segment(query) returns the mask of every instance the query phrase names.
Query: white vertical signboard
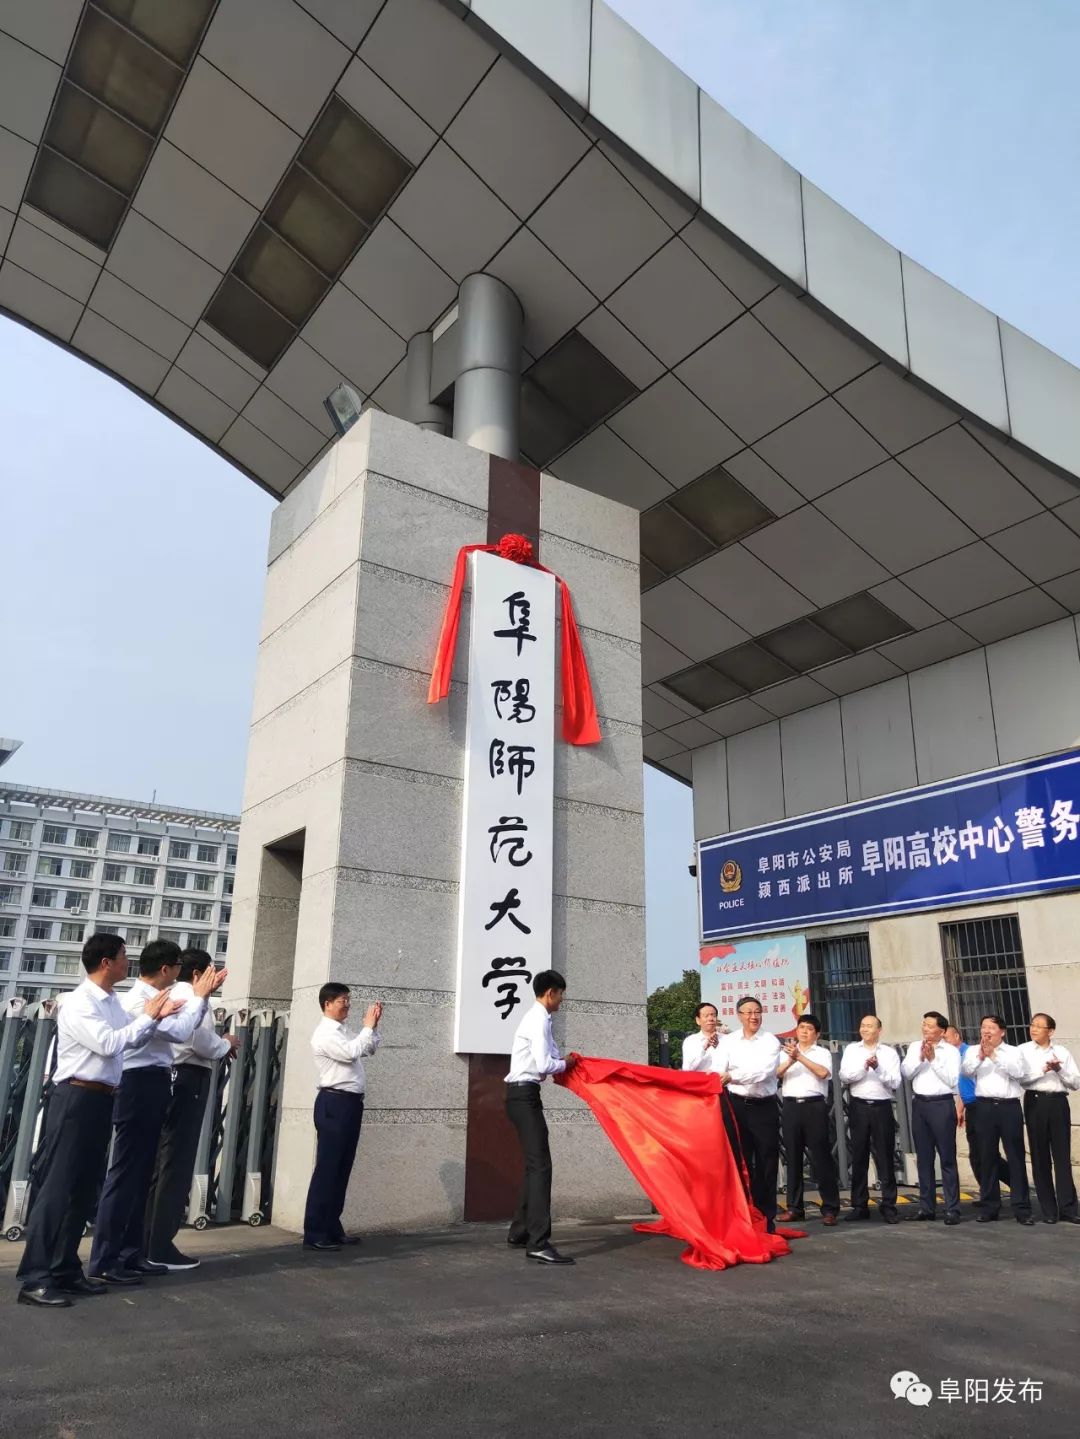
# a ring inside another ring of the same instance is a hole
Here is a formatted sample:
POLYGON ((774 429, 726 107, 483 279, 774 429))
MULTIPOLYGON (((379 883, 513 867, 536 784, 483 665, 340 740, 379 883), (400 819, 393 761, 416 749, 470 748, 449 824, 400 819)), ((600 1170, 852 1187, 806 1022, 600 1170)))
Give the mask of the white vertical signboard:
POLYGON ((556 581, 553 576, 483 551, 470 555, 472 586, 467 733, 464 790, 455 1037, 455 1052, 508 1054, 518 1021, 533 1000, 532 978, 551 964, 556 581))

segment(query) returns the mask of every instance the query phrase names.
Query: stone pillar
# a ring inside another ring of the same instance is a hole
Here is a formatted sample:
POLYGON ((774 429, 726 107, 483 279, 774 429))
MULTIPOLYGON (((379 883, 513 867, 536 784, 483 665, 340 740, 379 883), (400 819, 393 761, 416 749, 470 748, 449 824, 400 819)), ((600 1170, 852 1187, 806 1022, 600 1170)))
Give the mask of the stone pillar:
MULTIPOLYGON (((463 1217, 470 1060, 452 1049, 467 643, 462 639, 450 699, 435 707, 424 703, 436 636, 456 550, 487 538, 492 458, 479 450, 374 411, 367 413, 280 505, 273 519, 231 932, 229 996, 279 997, 290 923, 296 929, 290 982, 291 1026, 275 1184, 274 1222, 298 1229, 312 1163, 314 1071, 307 1039, 317 1020, 317 988, 330 977, 352 985, 356 1010, 375 997, 384 999, 383 1045, 368 1067, 368 1105, 346 1222, 365 1229, 440 1225, 463 1217)), ((586 1053, 642 1060, 646 1053, 637 512, 544 475, 541 479, 540 538, 544 562, 567 579, 574 595, 605 737, 601 745, 579 749, 557 745, 553 964, 567 975, 570 995, 556 1023, 559 1042, 586 1053)), ((560 1089, 546 1086, 559 1216, 604 1216, 641 1207, 640 1193, 584 1105, 560 1089)))
POLYGON ((453 438, 507 460, 517 461, 519 453, 520 383, 522 308, 515 294, 501 281, 487 274, 469 275, 460 287, 458 319, 458 374, 455 381, 453 438))

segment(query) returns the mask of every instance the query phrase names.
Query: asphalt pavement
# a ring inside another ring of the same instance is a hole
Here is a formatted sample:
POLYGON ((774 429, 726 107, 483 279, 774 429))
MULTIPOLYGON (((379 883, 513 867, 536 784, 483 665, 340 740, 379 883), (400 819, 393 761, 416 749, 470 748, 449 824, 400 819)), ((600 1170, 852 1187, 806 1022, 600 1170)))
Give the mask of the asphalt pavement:
POLYGON ((5 1439, 294 1439, 308 1435, 413 1439, 561 1439, 805 1435, 905 1439, 909 1436, 1073 1437, 1080 1426, 1080 1227, 973 1224, 863 1223, 824 1229, 815 1217, 788 1258, 711 1274, 681 1264, 679 1242, 635 1234, 628 1223, 556 1223, 556 1242, 578 1262, 560 1270, 532 1265, 505 1245, 502 1227, 464 1225, 437 1233, 371 1236, 357 1249, 310 1255, 285 1231, 231 1227, 181 1235, 183 1248, 202 1257, 202 1267, 50 1313, 16 1305, 14 1272, 22 1246, 0 1242, 0 1434, 5 1439), (920 1406, 891 1390, 906 1390, 918 1375, 920 1406))

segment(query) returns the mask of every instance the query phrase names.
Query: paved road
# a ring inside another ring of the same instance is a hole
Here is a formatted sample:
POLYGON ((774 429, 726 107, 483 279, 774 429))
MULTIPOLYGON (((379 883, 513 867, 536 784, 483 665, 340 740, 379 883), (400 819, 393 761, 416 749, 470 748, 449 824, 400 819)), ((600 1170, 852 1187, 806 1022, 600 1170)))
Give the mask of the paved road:
POLYGON ((479 1225, 414 1236, 377 1236, 341 1255, 310 1256, 282 1231, 233 1228, 186 1236, 183 1246, 203 1256, 202 1268, 49 1314, 15 1306, 14 1270, 21 1246, 0 1244, 0 1368, 0 1435, 55 1439, 295 1439, 308 1435, 413 1439, 586 1439, 721 1435, 735 1439, 989 1435, 1010 1439, 1074 1437, 1080 1424, 1077 1333, 1080 1326, 1080 1227, 1019 1227, 1005 1220, 993 1226, 859 1223, 825 1231, 816 1220, 788 1259, 713 1275, 682 1266, 676 1241, 637 1235, 625 1224, 558 1226, 557 1239, 579 1262, 573 1269, 540 1269, 504 1247, 501 1230, 479 1225), (939 1396, 941 1382, 998 1379, 1042 1381, 1042 1401, 945 1403, 939 1396), (933 1389, 931 1405, 920 1409, 890 1394, 890 1375, 911 1370, 933 1389))

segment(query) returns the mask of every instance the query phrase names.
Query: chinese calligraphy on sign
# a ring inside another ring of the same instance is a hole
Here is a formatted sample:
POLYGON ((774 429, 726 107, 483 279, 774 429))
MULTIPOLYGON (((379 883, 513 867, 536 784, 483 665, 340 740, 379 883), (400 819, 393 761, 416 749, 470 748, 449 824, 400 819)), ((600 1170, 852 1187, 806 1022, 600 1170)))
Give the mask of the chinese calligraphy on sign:
POLYGON ((701 932, 705 941, 964 903, 1080 887, 1080 752, 1032 761, 702 842, 698 861, 701 932), (721 872, 741 875, 739 886, 721 883, 721 872))
POLYGON ((806 938, 798 933, 765 940, 750 940, 703 947, 700 953, 701 973, 701 999, 715 1005, 721 1022, 734 1032, 740 1028, 736 1008, 739 998, 749 995, 760 1000, 763 1013, 762 1028, 779 1036, 792 1034, 802 1013, 811 1008, 808 978, 806 938))
POLYGON ((472 596, 455 1033, 456 1052, 507 1054, 523 1008, 533 1002, 532 977, 550 965, 551 939, 555 668, 555 582, 552 576, 481 551, 471 556, 472 596))

